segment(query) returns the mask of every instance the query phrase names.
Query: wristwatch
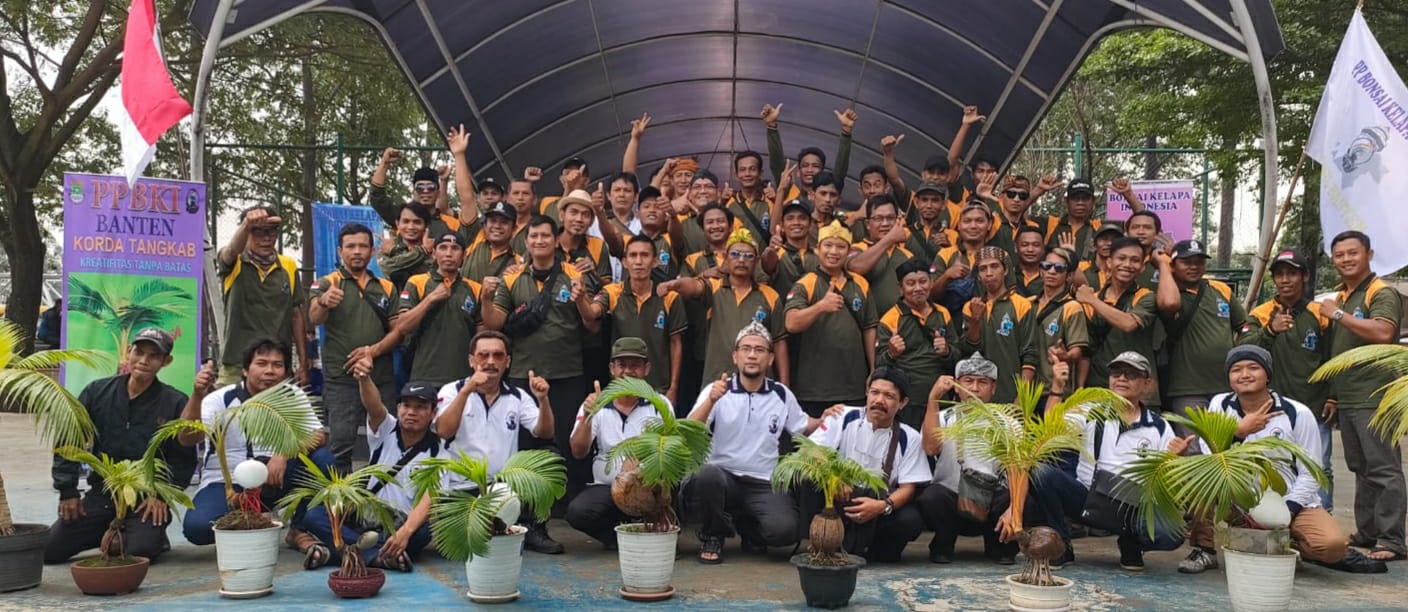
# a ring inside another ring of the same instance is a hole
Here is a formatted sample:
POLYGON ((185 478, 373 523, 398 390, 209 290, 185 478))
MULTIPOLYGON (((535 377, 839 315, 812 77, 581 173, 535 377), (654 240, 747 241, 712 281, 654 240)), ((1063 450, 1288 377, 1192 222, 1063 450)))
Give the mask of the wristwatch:
POLYGON ((894 509, 893 503, 888 496, 885 500, 885 508, 882 514, 888 516, 892 514, 894 509))
POLYGON ((1337 309, 1331 314, 1331 318, 1335 321, 1339 321, 1345 316, 1345 312, 1341 309, 1337 309))

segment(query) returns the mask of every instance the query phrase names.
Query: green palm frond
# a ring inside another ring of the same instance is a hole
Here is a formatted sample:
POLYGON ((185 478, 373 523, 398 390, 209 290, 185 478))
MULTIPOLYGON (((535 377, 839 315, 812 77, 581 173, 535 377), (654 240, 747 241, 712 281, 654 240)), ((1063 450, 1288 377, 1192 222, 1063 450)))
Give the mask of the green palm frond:
POLYGON ((1408 346, 1393 344, 1371 344, 1351 349, 1333 357, 1317 369, 1310 378, 1310 382, 1323 382, 1348 370, 1364 367, 1384 370, 1399 376, 1408 375, 1408 346))
POLYGON ((23 330, 17 325, 7 320, 0 320, 0 405, 14 407, 32 415, 43 439, 57 446, 89 446, 95 433, 95 428, 87 411, 76 398, 54 379, 40 370, 70 360, 90 365, 101 365, 105 360, 97 353, 81 350, 43 351, 24 358, 19 355, 25 341, 23 330))
POLYGON ((294 483, 294 487, 279 500, 277 508, 286 521, 290 521, 298 506, 305 503, 309 506, 323 506, 329 515, 343 519, 354 517, 363 525, 379 525, 385 534, 394 529, 395 519, 390 507, 368 487, 373 480, 390 482, 393 478, 385 465, 375 464, 366 466, 349 474, 343 475, 334 470, 326 475, 305 453, 298 457, 306 468, 294 483))
POLYGON ((292 381, 285 381, 257 394, 229 411, 229 418, 237 421, 245 437, 253 444, 266 447, 276 454, 287 456, 295 456, 310 448, 317 438, 318 422, 308 395, 292 381))
POLYGON ((564 460, 560 455, 547 450, 525 450, 517 452, 508 459, 502 468, 495 476, 495 480, 507 484, 524 505, 533 510, 539 520, 546 520, 550 514, 552 505, 566 493, 567 476, 564 460))
POLYGON ((1389 440, 1399 440, 1408 434, 1408 376, 1402 376, 1384 387, 1384 394, 1378 407, 1370 420, 1370 427, 1389 440))
POLYGON ((191 500, 182 487, 169 482, 170 471, 167 465, 158 458, 145 456, 141 459, 116 461, 106 454, 96 456, 85 450, 71 446, 57 448, 55 453, 66 459, 88 465, 102 480, 104 491, 118 509, 118 516, 127 516, 143 499, 154 498, 171 507, 192 507, 191 500))
POLYGON ((667 425, 672 425, 676 418, 666 398, 660 394, 644 379, 628 377, 614 379, 598 396, 594 405, 588 408, 590 413, 594 414, 603 407, 618 399, 629 397, 639 398, 649 402, 667 425))
POLYGON ((100 370, 110 368, 113 364, 112 359, 106 354, 99 351, 84 349, 55 349, 35 352, 27 356, 16 359, 9 364, 9 369, 38 371, 55 368, 69 362, 74 362, 87 367, 100 370))
POLYGON ((131 304, 142 304, 150 306, 165 306, 167 302, 174 300, 192 301, 192 296, 183 289, 162 279, 154 279, 146 282, 132 290, 129 300, 131 304))
POLYGON ((847 487, 865 488, 877 493, 886 491, 889 487, 883 476, 877 472, 865 468, 853 459, 843 457, 833 448, 821 445, 805 437, 797 437, 798 449, 780 458, 771 476, 771 484, 775 491, 789 490, 803 483, 810 484, 822 493, 826 509, 833 508, 834 499, 847 487))
POLYGON ((452 457, 438 457, 426 458, 419 463, 419 468, 411 473, 411 480, 418 499, 425 495, 435 495, 442 489, 443 479, 447 473, 457 476, 475 485, 480 490, 487 490, 490 481, 487 462, 481 459, 470 457, 461 451, 452 457))
POLYGON ((647 382, 637 378, 620 378, 613 381, 604 389, 591 409, 592 413, 621 398, 633 397, 645 400, 652 406, 659 418, 646 423, 641 434, 628 439, 614 447, 608 457, 609 464, 614 467, 625 461, 636 461, 639 465, 638 472, 642 485, 653 488, 671 488, 681 483, 685 477, 699 469, 707 461, 713 440, 705 425, 697 421, 676 418, 668 401, 647 382))
POLYGON ((68 295, 65 307, 69 312, 87 316, 99 321, 107 321, 117 318, 112 301, 100 290, 88 284, 79 278, 72 275, 69 279, 68 295))
POLYGON ((431 519, 432 541, 440 554, 450 560, 463 561, 477 555, 481 556, 488 553, 490 540, 493 536, 494 522, 498 509, 507 498, 507 493, 501 490, 480 489, 481 495, 475 495, 469 492, 454 490, 441 493, 432 504, 431 519))
MULTIPOLYGON (((1327 478, 1318 461, 1293 442, 1267 436, 1248 442, 1227 445, 1218 450, 1209 442, 1212 453, 1182 456, 1161 449, 1145 451, 1120 474, 1141 487, 1140 518, 1152 534, 1156 524, 1179 528, 1184 525, 1183 515, 1206 516, 1217 522, 1227 520, 1234 508, 1249 509, 1258 503, 1264 490, 1270 489, 1284 494, 1289 486, 1277 468, 1295 465, 1311 473, 1322 486, 1327 485, 1327 478)), ((1222 412, 1199 409, 1189 412, 1189 418, 1170 418, 1197 431, 1216 436, 1226 436, 1229 427, 1234 436, 1238 420, 1222 412)))
POLYGON ((957 403, 954 408, 958 417, 942 434, 954 438, 967 456, 994 461, 1010 472, 1029 473, 1038 466, 1054 462, 1069 451, 1084 452, 1084 422, 1117 418, 1128 406, 1128 401, 1107 389, 1086 388, 1074 393, 1061 402, 1041 412, 1039 399, 1043 390, 1041 384, 1018 381, 1018 404, 992 404, 970 399, 957 403))

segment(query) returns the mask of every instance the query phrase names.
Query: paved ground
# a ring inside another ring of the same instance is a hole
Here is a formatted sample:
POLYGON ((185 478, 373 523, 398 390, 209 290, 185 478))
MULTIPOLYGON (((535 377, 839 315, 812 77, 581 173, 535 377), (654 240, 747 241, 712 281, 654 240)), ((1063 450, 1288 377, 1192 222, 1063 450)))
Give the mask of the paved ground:
MULTIPOLYGON (((413 573, 391 575, 379 598, 358 602, 336 601, 325 586, 327 570, 304 572, 296 552, 282 552, 274 595, 254 602, 234 602, 218 598, 213 547, 193 547, 172 529, 173 550, 153 566, 140 592, 119 598, 85 597, 75 589, 65 565, 48 566, 40 588, 0 595, 0 609, 117 610, 263 606, 290 609, 370 609, 388 606, 419 610, 467 606, 463 566, 428 554, 413 573)), ((865 610, 961 610, 1005 608, 1006 596, 1003 576, 1014 571, 977 559, 982 544, 971 537, 960 540, 960 561, 943 567, 925 561, 928 533, 909 548, 905 563, 864 568, 851 606, 865 610)), ((1219 570, 1192 577, 1176 574, 1175 567, 1185 551, 1147 554, 1148 572, 1133 574, 1119 570, 1113 538, 1076 540, 1078 563, 1058 573, 1076 581, 1076 605, 1081 609, 1229 610, 1230 606, 1224 576, 1219 570)), ((691 534, 682 538, 674 581, 678 595, 663 607, 689 606, 710 609, 801 609, 802 598, 795 570, 785 562, 785 550, 767 557, 743 555, 731 541, 723 566, 702 566, 692 561, 696 547, 691 534)), ((635 606, 616 597, 619 580, 616 553, 607 553, 557 520, 551 532, 569 548, 565 556, 548 556, 526 553, 519 606, 538 608, 622 609, 635 606)), ((0 464, 17 521, 50 523, 55 517, 56 499, 49 480, 50 459, 23 416, 0 413, 0 464)), ((1408 609, 1408 564, 1396 563, 1383 575, 1353 576, 1303 564, 1297 576, 1293 609, 1408 609)), ((1335 469, 1342 508, 1336 512, 1342 527, 1351 526, 1352 477, 1337 454, 1335 469)))

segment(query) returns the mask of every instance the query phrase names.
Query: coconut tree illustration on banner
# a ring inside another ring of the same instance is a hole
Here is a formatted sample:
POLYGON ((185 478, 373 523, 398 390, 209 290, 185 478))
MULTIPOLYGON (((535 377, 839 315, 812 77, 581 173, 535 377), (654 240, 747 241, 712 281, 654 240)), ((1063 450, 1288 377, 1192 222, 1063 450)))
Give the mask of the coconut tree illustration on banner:
POLYGON ((76 276, 70 276, 67 307, 69 312, 92 319, 112 337, 116 355, 125 355, 132 337, 143 329, 154 327, 164 329, 178 339, 182 332, 181 328, 165 329, 171 322, 188 316, 195 303, 193 296, 184 289, 162 279, 148 280, 127 291, 125 287, 114 287, 105 282, 90 284, 76 276))

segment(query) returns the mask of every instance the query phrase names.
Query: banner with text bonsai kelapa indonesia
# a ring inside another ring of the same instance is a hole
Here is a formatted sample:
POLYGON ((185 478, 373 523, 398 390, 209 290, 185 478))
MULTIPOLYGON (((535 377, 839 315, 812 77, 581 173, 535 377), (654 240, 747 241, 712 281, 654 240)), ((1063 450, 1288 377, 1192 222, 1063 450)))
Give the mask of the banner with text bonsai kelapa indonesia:
POLYGON ((62 338, 63 347, 93 349, 111 356, 111 367, 99 370, 72 363, 65 367, 63 385, 75 395, 95 379, 126 372, 125 356, 132 338, 145 328, 158 327, 174 336, 173 362, 160 372, 159 379, 189 394, 201 353, 203 245, 205 233, 205 187, 203 183, 141 178, 129 190, 127 177, 65 173, 63 195, 63 258, 64 310, 62 338))

